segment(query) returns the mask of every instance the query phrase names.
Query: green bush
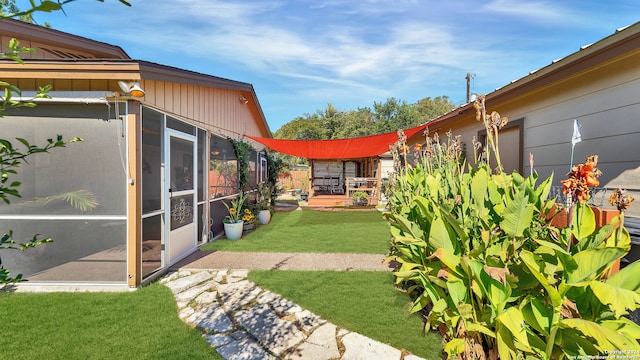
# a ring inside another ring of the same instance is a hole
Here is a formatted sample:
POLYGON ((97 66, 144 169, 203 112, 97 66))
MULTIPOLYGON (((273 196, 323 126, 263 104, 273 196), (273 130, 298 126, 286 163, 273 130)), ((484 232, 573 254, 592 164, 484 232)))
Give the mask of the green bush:
POLYGON ((362 191, 357 191, 353 193, 351 197, 354 205, 367 205, 368 203, 368 195, 366 192, 362 191))
MULTIPOLYGON (((498 131, 508 121, 495 112, 486 115, 483 96, 476 101, 477 119, 485 123, 489 151, 478 155, 474 144, 475 167, 466 167, 459 161, 462 148, 458 139, 449 138, 446 144, 428 139, 425 148, 420 150, 418 165, 404 167, 392 185, 389 209, 385 216, 390 224, 393 237, 390 260, 398 264, 395 270, 396 281, 413 299, 412 312, 423 312, 427 328, 436 329, 443 335, 448 356, 466 359, 563 358, 570 356, 605 354, 609 351, 639 349, 640 327, 622 316, 640 306, 640 263, 634 263, 609 278, 603 279, 615 261, 622 258, 630 249, 630 236, 617 218, 612 224, 596 228, 593 212, 585 202, 577 202, 571 212, 572 227, 555 228, 547 220, 557 213, 554 199, 548 200, 552 178, 545 179, 537 186, 538 178, 534 171, 527 179, 516 172, 509 175, 502 172, 498 146, 498 131), (492 154, 498 167, 494 174, 488 164, 492 154)), ((400 143, 394 153, 402 157, 405 148, 400 143)))

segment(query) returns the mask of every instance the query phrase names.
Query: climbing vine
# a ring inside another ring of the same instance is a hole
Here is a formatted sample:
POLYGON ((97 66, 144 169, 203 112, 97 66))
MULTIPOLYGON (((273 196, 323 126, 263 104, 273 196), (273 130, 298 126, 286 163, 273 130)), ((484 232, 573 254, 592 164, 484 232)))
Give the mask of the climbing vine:
POLYGON ((249 186, 249 167, 250 157, 251 151, 254 151, 254 148, 249 144, 240 140, 236 140, 231 138, 227 138, 233 145, 236 156, 238 163, 238 169, 239 189, 243 191, 247 190, 249 186))
POLYGON ((267 167, 268 169, 267 180, 270 190, 271 195, 271 199, 275 199, 277 196, 279 191, 276 185, 277 185, 279 173, 285 168, 285 164, 281 157, 277 157, 274 153, 269 151, 264 151, 265 155, 267 159, 267 167))

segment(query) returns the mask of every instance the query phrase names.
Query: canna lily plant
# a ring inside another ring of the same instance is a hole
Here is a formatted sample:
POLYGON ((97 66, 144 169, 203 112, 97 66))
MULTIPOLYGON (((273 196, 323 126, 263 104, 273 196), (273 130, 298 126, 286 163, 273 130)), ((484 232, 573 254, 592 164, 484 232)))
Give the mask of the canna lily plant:
POLYGON ((576 196, 577 215, 568 229, 550 226, 547 215, 555 209, 555 199, 548 199, 553 177, 540 181, 534 170, 527 178, 515 172, 508 174, 502 172, 498 151, 498 131, 509 120, 494 112, 487 116, 483 96, 476 100, 477 117, 486 126, 489 148, 497 159, 498 167, 493 172, 488 164, 489 154, 477 155, 480 147, 474 142, 475 167, 467 166, 460 160, 462 151, 459 140, 451 137, 444 143, 427 139, 419 154, 419 163, 401 169, 390 189, 389 209, 384 215, 390 225, 392 238, 389 262, 395 263, 396 284, 412 298, 411 312, 423 313, 426 329, 436 329, 443 337, 448 358, 471 359, 521 359, 526 358, 559 359, 578 356, 592 356, 618 350, 639 350, 640 327, 623 316, 640 306, 640 263, 636 261, 611 277, 603 278, 614 262, 624 256, 630 249, 630 236, 618 220, 597 229, 593 213, 583 200, 589 197, 576 196))

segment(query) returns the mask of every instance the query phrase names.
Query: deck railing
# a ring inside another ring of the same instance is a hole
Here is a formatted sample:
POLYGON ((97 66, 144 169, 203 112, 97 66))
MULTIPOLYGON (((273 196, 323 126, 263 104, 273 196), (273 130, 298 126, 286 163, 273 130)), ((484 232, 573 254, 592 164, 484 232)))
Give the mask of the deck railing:
POLYGON ((358 191, 362 191, 367 193, 373 197, 377 197, 379 193, 379 184, 377 178, 357 177, 353 177, 349 178, 346 178, 346 195, 350 198, 353 193, 358 191))

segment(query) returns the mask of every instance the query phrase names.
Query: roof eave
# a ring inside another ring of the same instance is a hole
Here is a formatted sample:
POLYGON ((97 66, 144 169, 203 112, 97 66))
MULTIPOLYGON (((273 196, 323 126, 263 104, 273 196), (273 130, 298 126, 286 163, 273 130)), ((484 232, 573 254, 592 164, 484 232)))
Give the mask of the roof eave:
POLYGON ((12 19, 3 19, 0 23, 0 33, 4 36, 14 38, 28 39, 33 41, 60 47, 67 47, 71 46, 90 53, 99 58, 107 58, 130 59, 129 55, 120 47, 106 43, 79 36, 53 29, 12 19))

